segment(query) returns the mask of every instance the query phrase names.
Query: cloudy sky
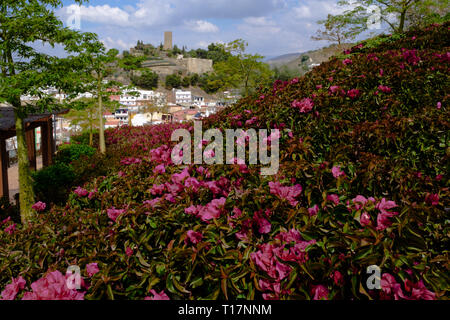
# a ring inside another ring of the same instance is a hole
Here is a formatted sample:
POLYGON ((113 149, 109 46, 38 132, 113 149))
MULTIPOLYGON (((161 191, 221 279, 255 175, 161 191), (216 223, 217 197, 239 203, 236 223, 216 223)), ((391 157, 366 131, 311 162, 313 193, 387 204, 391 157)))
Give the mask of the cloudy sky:
POLYGON ((67 0, 64 7, 57 12, 67 25, 75 25, 79 21, 81 30, 97 33, 102 41, 110 48, 125 50, 135 45, 138 40, 158 45, 163 41, 163 32, 167 30, 173 31, 174 44, 181 46, 186 45, 188 49, 205 48, 211 42, 227 42, 240 38, 247 40, 249 44, 248 51, 270 57, 288 53, 302 52, 324 46, 327 42, 317 42, 310 39, 319 27, 315 22, 326 17, 330 13, 335 14, 340 12, 336 0, 136 0, 92 0, 82 6, 74 5, 74 1, 67 0), (79 20, 72 18, 78 13, 79 20))

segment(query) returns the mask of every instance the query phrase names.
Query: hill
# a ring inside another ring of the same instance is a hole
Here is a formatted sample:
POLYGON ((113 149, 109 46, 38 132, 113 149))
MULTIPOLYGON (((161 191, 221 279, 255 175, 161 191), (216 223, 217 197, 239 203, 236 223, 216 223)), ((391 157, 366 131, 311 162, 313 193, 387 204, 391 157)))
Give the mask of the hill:
MULTIPOLYGON (((260 176, 261 165, 176 165, 172 162, 170 136, 175 129, 194 130, 190 123, 107 130, 108 155, 72 163, 81 172, 89 172, 96 177, 74 190, 65 206, 46 209, 35 205, 37 218, 34 223, 20 228, 11 221, 4 222, 0 234, 0 287, 5 287, 15 277, 18 298, 36 299, 46 295, 93 299, 141 299, 145 297, 179 299, 344 299, 348 300, 389 299, 395 300, 448 299, 449 198, 448 175, 450 116, 449 112, 450 22, 395 36, 382 36, 360 44, 315 68, 302 77, 274 84, 203 121, 203 128, 280 129, 280 165, 278 173, 272 176, 260 176), (86 284, 79 290, 43 290, 49 286, 61 289, 68 263, 79 265, 86 284), (380 290, 367 287, 367 268, 374 265, 380 267, 380 290)), ((278 135, 273 131, 271 148, 278 135)))
POLYGON ((272 68, 285 68, 296 71, 303 75, 304 74, 315 66, 327 61, 332 57, 346 49, 351 48, 354 44, 342 44, 340 47, 336 45, 330 45, 330 46, 315 50, 311 50, 307 52, 295 54, 289 54, 280 56, 266 61, 272 68))

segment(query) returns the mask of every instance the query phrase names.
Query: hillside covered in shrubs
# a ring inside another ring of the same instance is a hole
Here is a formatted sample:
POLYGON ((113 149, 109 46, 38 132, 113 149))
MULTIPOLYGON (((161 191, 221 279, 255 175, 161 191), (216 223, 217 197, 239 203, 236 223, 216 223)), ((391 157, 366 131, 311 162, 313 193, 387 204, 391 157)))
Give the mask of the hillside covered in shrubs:
POLYGON ((448 167, 450 151, 449 140, 449 111, 450 23, 395 36, 384 36, 359 44, 300 78, 274 84, 205 120, 202 128, 277 128, 281 130, 279 174, 261 177, 258 165, 203 165, 177 166, 172 163, 170 136, 175 128, 192 129, 192 123, 107 129, 108 167, 98 165, 105 159, 95 155, 77 166, 89 170, 90 182, 73 188, 65 205, 35 204, 38 219, 29 225, 19 225, 7 219, 0 223, 0 291, 3 299, 358 299, 447 299, 449 287, 449 206, 448 167), (372 265, 380 266, 382 273, 381 290, 368 290, 366 268, 372 265), (65 271, 72 265, 79 266, 83 280, 80 290, 67 288, 65 271))

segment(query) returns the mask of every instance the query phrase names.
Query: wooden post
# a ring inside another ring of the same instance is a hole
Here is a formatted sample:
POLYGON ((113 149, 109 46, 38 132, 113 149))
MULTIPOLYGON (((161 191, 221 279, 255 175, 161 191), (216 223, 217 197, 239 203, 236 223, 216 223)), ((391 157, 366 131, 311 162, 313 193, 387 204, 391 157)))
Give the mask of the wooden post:
POLYGON ((7 197, 9 200, 9 194, 8 173, 8 168, 9 156, 7 152, 6 151, 6 141, 4 137, 0 137, 0 196, 3 197, 7 197))
POLYGON ((53 163, 53 153, 54 155, 53 148, 53 128, 52 121, 51 117, 45 121, 46 122, 42 124, 41 129, 41 146, 43 163, 43 167, 47 167, 53 163))
POLYGON ((35 129, 29 129, 26 133, 26 138, 28 150, 28 155, 30 166, 30 170, 35 171, 36 171, 37 167, 36 158, 36 148, 35 129))

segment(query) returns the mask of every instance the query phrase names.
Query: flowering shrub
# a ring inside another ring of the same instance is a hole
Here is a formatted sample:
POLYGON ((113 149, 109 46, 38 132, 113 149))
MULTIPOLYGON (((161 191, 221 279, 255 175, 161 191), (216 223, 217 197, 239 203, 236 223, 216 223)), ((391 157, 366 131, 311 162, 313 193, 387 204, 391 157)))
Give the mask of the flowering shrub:
POLYGON ((36 212, 37 218, 28 225, 18 226, 8 219, 0 227, 0 287, 8 298, 43 297, 101 299, 368 299, 447 299, 450 280, 448 276, 448 212, 450 191, 448 187, 449 114, 448 109, 449 23, 410 33, 406 37, 382 38, 382 46, 364 43, 318 67, 304 77, 287 82, 278 81, 204 121, 202 127, 224 129, 242 127, 280 128, 280 170, 276 176, 261 177, 258 165, 247 165, 237 158, 234 165, 174 165, 170 156, 174 144, 170 143, 171 132, 179 127, 192 131, 192 124, 170 124, 134 128, 126 127, 106 130, 108 154, 100 160, 94 155, 89 165, 96 165, 88 175, 89 179, 71 194, 65 206, 53 206, 45 212, 36 212), (67 262, 78 265, 87 284, 80 291, 61 288, 64 276, 47 271, 68 269, 67 262), (365 286, 366 268, 377 264, 382 270, 381 290, 370 290, 365 286), (46 296, 41 288, 51 288, 53 293, 46 296), (293 112, 293 107, 306 111, 311 107, 311 112, 293 112), (37 283, 29 290, 23 283, 37 283))

